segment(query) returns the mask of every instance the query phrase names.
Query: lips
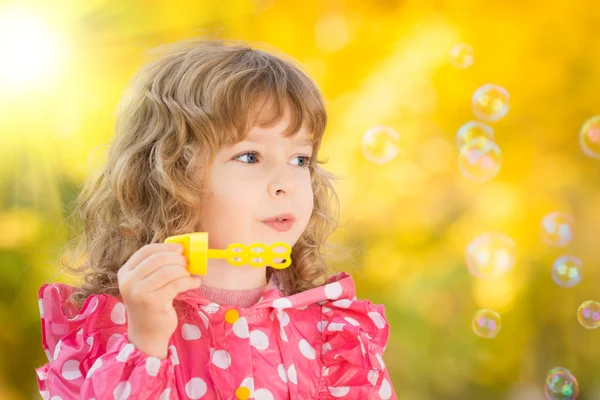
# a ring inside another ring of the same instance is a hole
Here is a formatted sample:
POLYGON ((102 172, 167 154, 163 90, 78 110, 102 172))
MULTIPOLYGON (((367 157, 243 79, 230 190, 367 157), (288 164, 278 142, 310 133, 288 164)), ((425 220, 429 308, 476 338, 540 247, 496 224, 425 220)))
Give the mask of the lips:
POLYGON ((263 220, 264 223, 274 222, 278 220, 291 221, 292 223, 295 221, 295 217, 293 214, 289 213, 282 213, 284 214, 279 214, 269 218, 263 220))

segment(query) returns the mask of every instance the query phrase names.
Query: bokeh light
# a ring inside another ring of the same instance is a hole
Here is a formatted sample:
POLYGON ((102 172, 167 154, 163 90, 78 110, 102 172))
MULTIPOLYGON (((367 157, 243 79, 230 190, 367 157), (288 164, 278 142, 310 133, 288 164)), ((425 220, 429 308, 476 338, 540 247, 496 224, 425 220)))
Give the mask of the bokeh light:
POLYGON ((595 158, 600 159, 600 115, 591 118, 586 121, 581 128, 579 134, 579 140, 580 146, 584 153, 589 156, 595 158))
POLYGON ((460 127, 457 132, 457 145, 459 149, 469 142, 474 139, 483 137, 488 139, 492 141, 494 140, 494 132, 493 128, 486 124, 478 121, 469 121, 460 127))
POLYGON ((383 164, 392 161, 397 155, 399 151, 398 145, 399 135, 394 129, 386 126, 378 125, 366 131, 363 137, 362 148, 364 156, 370 161, 377 164, 383 164))
POLYGON ((485 84, 476 90, 472 97, 472 108, 475 115, 481 120, 489 122, 495 122, 505 117, 509 110, 509 93, 501 86, 493 84, 485 84))
POLYGON ((499 314, 495 311, 490 309, 481 309, 476 312, 473 316, 472 321, 472 329, 475 334, 483 338, 495 338, 499 332, 501 328, 501 318, 499 314))
POLYGON ((549 371, 546 379, 546 383, 544 392, 547 400, 572 400, 576 399, 579 393, 579 385, 576 378, 573 375, 568 369, 561 367, 555 367, 549 371))
POLYGON ((497 232, 489 232, 478 236, 469 243, 466 249, 466 263, 469 271, 475 278, 490 279, 494 279, 499 277, 506 273, 514 266, 516 257, 516 247, 513 239, 507 235, 497 232))
POLYGON ((547 244, 553 246, 564 246, 571 242, 573 236, 574 220, 572 216, 563 212, 551 212, 542 218, 541 224, 542 236, 542 240, 547 244))
POLYGON ((592 300, 589 300, 582 303, 578 309, 577 314, 577 318, 580 324, 584 327, 588 329, 597 329, 600 325, 600 303, 592 300))
POLYGON ((581 280, 583 276, 583 262, 578 258, 573 256, 565 255, 557 258, 552 267, 552 277, 555 283, 560 286, 566 288, 570 288, 576 286, 581 280))
POLYGON ((450 51, 450 63, 455 67, 460 69, 464 69, 469 67, 473 64, 474 60, 474 53, 473 48, 469 45, 465 43, 461 43, 452 47, 450 51))
POLYGON ((494 178, 500 171, 502 164, 502 156, 501 151, 498 145, 492 141, 484 137, 480 137, 469 141, 464 145, 460 149, 458 157, 458 164, 461 175, 470 180, 475 182, 482 183, 486 182, 494 178))

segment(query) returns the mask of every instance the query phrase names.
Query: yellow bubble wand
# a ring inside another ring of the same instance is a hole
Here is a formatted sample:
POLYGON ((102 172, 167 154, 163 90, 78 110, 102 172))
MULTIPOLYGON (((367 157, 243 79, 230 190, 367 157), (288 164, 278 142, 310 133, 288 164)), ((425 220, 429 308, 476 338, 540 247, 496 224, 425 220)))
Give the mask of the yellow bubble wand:
POLYGON ((240 266, 247 265, 257 268, 268 266, 277 269, 283 269, 291 266, 291 248, 287 243, 281 242, 274 243, 269 246, 262 243, 253 243, 248 246, 238 243, 230 244, 225 250, 217 249, 208 249, 208 232, 194 232, 194 233, 172 236, 165 239, 164 243, 177 243, 183 246, 183 254, 188 260, 188 269, 190 273, 198 275, 206 275, 207 269, 208 259, 225 259, 231 266, 240 266), (280 247, 283 248, 284 252, 276 252, 275 249, 280 247), (276 262, 276 258, 280 258, 284 261, 276 262))

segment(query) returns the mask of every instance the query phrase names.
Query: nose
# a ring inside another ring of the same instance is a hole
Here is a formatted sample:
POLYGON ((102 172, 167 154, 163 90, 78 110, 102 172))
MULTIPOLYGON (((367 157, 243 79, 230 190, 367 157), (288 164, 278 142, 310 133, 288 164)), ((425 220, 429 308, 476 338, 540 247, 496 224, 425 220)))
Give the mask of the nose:
POLYGON ((292 178, 285 172, 285 168, 282 168, 271 180, 268 185, 268 191, 270 196, 275 197, 289 195, 293 192, 295 185, 292 178))

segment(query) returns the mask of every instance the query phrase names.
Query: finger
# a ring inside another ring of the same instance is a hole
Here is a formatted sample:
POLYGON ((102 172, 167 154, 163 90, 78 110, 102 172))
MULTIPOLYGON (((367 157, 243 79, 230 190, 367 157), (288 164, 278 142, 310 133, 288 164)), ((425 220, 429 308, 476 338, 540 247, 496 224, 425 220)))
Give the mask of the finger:
POLYGON ((160 296, 164 296, 171 299, 176 297, 180 293, 184 292, 188 290, 195 289, 201 286, 202 282, 201 277, 194 275, 188 275, 174 280, 166 284, 152 293, 154 295, 160 296))
POLYGON ((183 251, 183 247, 177 243, 155 243, 153 244, 145 245, 134 253, 129 259, 122 267, 123 271, 128 271, 133 269, 145 259, 156 252, 173 251, 181 253, 183 251))
POLYGON ((162 267, 169 265, 178 265, 186 269, 188 263, 186 258, 181 254, 169 251, 170 252, 164 252, 154 253, 145 259, 131 271, 131 279, 134 281, 140 281, 148 277, 162 267))
POLYGON ((190 273, 185 268, 180 265, 167 265, 160 268, 140 282, 138 284, 136 289, 143 293, 150 293, 164 286, 177 279, 190 276, 190 273))

